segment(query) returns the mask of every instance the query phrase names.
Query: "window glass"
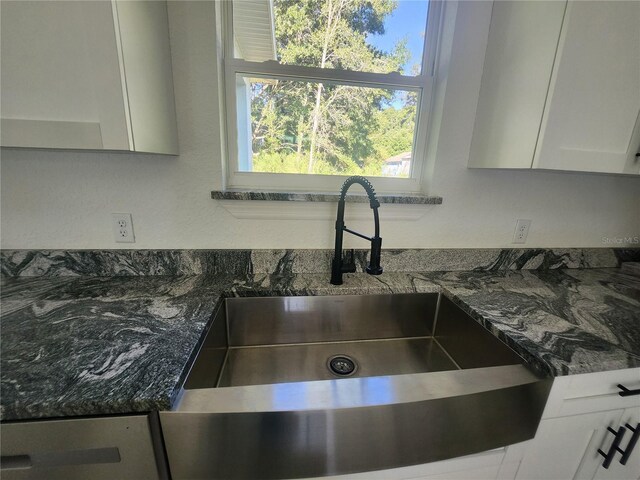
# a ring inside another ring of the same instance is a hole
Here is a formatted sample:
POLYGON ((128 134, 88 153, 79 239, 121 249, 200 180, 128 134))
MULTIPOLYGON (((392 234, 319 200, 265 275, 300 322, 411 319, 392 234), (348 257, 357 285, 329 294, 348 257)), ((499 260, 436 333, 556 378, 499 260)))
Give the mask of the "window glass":
POLYGON ((277 60, 280 64, 380 73, 398 72, 404 75, 417 75, 421 73, 428 5, 427 0, 302 0, 246 0, 234 2, 233 15, 235 57, 251 61, 277 60))
POLYGON ((249 78, 237 74, 238 133, 239 143, 240 171, 280 173, 383 176, 405 178, 410 177, 418 97, 418 92, 395 89, 372 88, 339 84, 267 78, 249 78))

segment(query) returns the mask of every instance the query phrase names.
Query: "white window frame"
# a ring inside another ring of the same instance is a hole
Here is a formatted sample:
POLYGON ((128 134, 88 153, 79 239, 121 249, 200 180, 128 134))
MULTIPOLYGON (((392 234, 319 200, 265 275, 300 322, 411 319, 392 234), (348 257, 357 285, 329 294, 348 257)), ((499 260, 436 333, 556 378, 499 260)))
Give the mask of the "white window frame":
POLYGON ((282 191, 315 191, 320 192, 335 191, 349 175, 297 174, 253 172, 239 171, 238 128, 236 85, 238 75, 276 79, 328 83, 375 88, 398 89, 417 92, 419 96, 417 107, 410 178, 369 177, 379 192, 388 193, 422 193, 422 178, 427 156, 427 144, 433 88, 435 81, 435 70, 442 10, 442 0, 430 0, 428 6, 426 33, 424 43, 421 75, 407 76, 395 72, 387 74, 280 64, 276 61, 255 62, 234 58, 233 13, 233 1, 223 2, 223 57, 226 118, 226 179, 225 188, 245 190, 282 191))

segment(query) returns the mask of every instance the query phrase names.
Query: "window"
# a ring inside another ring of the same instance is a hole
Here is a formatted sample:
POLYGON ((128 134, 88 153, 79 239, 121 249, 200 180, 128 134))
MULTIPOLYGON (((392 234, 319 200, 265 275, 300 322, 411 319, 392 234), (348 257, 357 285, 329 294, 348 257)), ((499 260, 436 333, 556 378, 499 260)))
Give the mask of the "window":
POLYGON ((440 5, 436 1, 415 0, 236 0, 225 4, 225 82, 227 117, 228 186, 235 188, 306 190, 335 190, 342 177, 357 174, 375 178, 377 190, 388 192, 417 192, 424 160, 440 5))

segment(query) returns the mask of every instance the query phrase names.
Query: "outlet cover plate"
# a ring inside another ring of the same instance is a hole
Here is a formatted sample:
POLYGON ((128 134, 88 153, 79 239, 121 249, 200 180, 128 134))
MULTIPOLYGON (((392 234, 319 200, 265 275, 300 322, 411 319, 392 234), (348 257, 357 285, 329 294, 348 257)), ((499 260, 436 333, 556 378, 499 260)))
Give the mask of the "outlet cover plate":
POLYGON ((112 228, 115 242, 120 243, 134 243, 135 239, 131 214, 127 213, 112 213, 112 228))
POLYGON ((526 241, 532 221, 525 219, 518 219, 517 221, 512 243, 517 244, 522 244, 526 243, 526 241))

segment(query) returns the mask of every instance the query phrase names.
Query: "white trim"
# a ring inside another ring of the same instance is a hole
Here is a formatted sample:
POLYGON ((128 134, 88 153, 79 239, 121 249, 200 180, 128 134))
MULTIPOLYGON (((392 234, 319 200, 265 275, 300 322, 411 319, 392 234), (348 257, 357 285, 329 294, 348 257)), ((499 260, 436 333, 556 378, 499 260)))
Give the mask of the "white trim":
POLYGON ((276 50, 277 44, 276 46, 275 29, 275 18, 274 13, 273 15, 274 9, 273 0, 269 0, 270 7, 269 9, 271 28, 272 33, 271 38, 272 49, 274 53, 274 57, 278 56, 277 55, 276 50))
MULTIPOLYGON (((271 173, 255 172, 236 172, 230 172, 229 178, 235 181, 232 188, 243 190, 257 189, 261 190, 280 191, 284 189, 288 191, 318 192, 337 191, 348 176, 336 175, 271 173)), ((377 192, 386 193, 420 193, 420 184, 418 179, 412 178, 368 177, 373 183, 377 192)))
POLYGON ((418 91, 425 87, 425 81, 429 79, 426 75, 410 76, 401 75, 397 72, 385 73, 379 73, 359 71, 330 69, 314 67, 280 64, 276 61, 258 62, 253 62, 237 59, 231 59, 225 63, 225 68, 232 70, 237 74, 251 75, 251 76, 289 80, 309 81, 343 85, 366 86, 390 88, 398 88, 403 90, 418 91))
POLYGON ((129 96, 125 66, 119 17, 117 2, 116 0, 112 0, 111 3, 112 17, 114 25, 114 29, 117 55, 118 59, 122 92, 124 104, 124 111, 127 135, 127 139, 129 146, 129 150, 134 151, 136 150, 131 115, 129 96))
POLYGON ((236 73, 231 69, 226 67, 226 59, 224 65, 224 82, 226 115, 227 135, 227 158, 222 160, 227 162, 227 175, 226 184, 228 188, 239 188, 239 185, 233 180, 239 168, 238 133, 238 122, 236 91, 235 87, 236 81, 236 73))
POLYGON ((224 43, 223 46, 224 56, 223 61, 226 62, 234 58, 234 43, 233 20, 232 0, 223 2, 221 7, 223 20, 222 23, 223 30, 222 39, 224 43))
POLYGON ((1 146, 6 147, 46 148, 69 149, 93 149, 100 150, 104 148, 102 138, 100 122, 87 122, 29 119, 23 119, 1 118, 0 123, 0 128, 2 132, 1 146))
POLYGON ((423 58, 422 60, 423 70, 420 75, 426 75, 430 77, 435 76, 436 71, 437 57, 439 46, 440 29, 443 16, 443 4, 441 0, 430 0, 427 15, 427 33, 423 50, 423 58), (423 69, 427 69, 426 73, 423 69))
POLYGON ((423 174, 426 169, 428 141, 431 124, 431 116, 435 87, 436 63, 438 59, 440 32, 441 23, 443 16, 443 3, 438 0, 430 0, 427 16, 427 28, 423 50, 422 69, 421 75, 426 77, 429 81, 420 94, 416 116, 414 137, 410 176, 417 182, 418 191, 424 191, 426 186, 422 182, 423 174))
MULTIPOLYGON (((227 160, 229 157, 227 112, 224 67, 224 61, 227 56, 226 48, 229 48, 226 41, 225 33, 228 29, 227 24, 227 16, 228 10, 226 2, 214 2, 215 22, 215 80, 215 85, 212 86, 217 102, 217 109, 218 113, 217 120, 219 127, 218 132, 212 132, 213 135, 217 135, 220 143, 220 148, 213 153, 220 154, 221 162, 221 174, 219 178, 221 188, 226 189, 229 187, 228 182, 228 174, 229 166, 227 160)), ((230 48, 234 48, 232 44, 230 48)))
POLYGON ((432 0, 429 4, 427 16, 427 34, 424 41, 421 75, 409 76, 395 72, 386 74, 279 64, 275 61, 254 62, 233 58, 233 21, 232 2, 224 2, 226 23, 223 35, 225 56, 224 63, 227 153, 225 186, 229 188, 242 189, 305 191, 319 191, 336 190, 348 176, 344 175, 282 174, 239 171, 238 162, 236 95, 236 75, 264 78, 318 82, 418 92, 419 100, 417 104, 410 178, 370 177, 378 191, 386 193, 410 193, 423 192, 421 180, 426 158, 428 131, 437 53, 442 12, 442 1, 432 0))

